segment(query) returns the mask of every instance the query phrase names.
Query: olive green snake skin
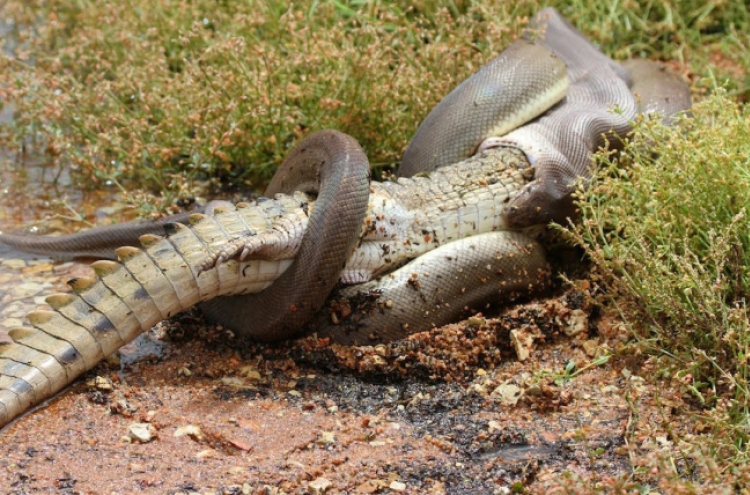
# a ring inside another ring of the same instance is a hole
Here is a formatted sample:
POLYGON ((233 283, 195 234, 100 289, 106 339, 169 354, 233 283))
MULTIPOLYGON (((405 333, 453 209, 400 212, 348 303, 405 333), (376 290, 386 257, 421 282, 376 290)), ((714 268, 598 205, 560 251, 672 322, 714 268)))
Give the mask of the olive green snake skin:
POLYGON ((552 8, 539 13, 527 34, 450 94, 427 117, 404 154, 398 182, 370 184, 368 160, 354 139, 335 131, 321 131, 306 138, 290 154, 266 192, 269 197, 249 205, 217 206, 211 213, 172 218, 158 225, 130 224, 52 240, 0 235, 0 242, 43 254, 110 257, 118 244, 143 246, 115 249, 116 261, 94 262, 97 278, 70 281, 74 293, 49 296, 52 311, 35 311, 28 316, 32 327, 11 330, 14 343, 0 347, 0 426, 57 392, 95 364, 159 321, 200 303, 207 317, 247 338, 272 342, 313 331, 336 342, 365 344, 395 339, 451 321, 469 309, 534 293, 547 282, 544 252, 536 242, 507 228, 520 228, 572 216, 571 185, 590 176, 590 155, 599 145, 625 137, 639 111, 669 116, 690 106, 689 92, 680 80, 652 64, 621 67, 596 49, 552 8), (480 150, 479 157, 465 159, 480 150))

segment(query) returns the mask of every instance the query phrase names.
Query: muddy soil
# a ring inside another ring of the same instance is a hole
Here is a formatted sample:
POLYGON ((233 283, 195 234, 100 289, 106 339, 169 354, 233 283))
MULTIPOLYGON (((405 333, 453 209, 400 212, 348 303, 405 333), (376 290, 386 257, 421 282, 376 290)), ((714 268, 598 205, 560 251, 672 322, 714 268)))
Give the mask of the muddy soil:
MULTIPOLYGON (((255 345, 236 341, 228 331, 206 324, 197 310, 163 323, 124 349, 119 356, 97 366, 56 398, 0 431, 0 493, 200 493, 204 494, 275 493, 418 493, 483 494, 520 492, 545 493, 586 490, 625 483, 633 476, 635 452, 675 452, 669 434, 692 429, 679 388, 644 380, 653 370, 652 360, 628 353, 628 334, 619 320, 604 314, 595 302, 596 289, 583 268, 575 266, 578 254, 568 255, 565 269, 575 282, 558 284, 546 297, 507 308, 492 318, 479 316, 392 344, 373 347, 342 347, 311 337, 279 345, 255 345)), ((93 273, 86 264, 40 260, 6 251, 0 261, 0 339, 7 338, 7 330, 23 324, 26 312, 43 307, 45 295, 66 290, 65 280, 93 273)), ((19 227, 60 207, 59 203, 17 196, 15 187, 0 194, 2 227, 19 227)), ((68 228, 70 223, 59 217, 51 227, 68 228)), ((76 208, 84 208, 88 198, 74 198, 76 208)))

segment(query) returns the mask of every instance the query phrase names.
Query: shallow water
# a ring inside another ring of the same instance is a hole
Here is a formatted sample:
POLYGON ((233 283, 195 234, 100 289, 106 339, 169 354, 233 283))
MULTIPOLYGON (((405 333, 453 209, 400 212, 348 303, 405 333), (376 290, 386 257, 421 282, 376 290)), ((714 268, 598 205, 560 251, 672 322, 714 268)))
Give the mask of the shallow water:
MULTIPOLYGON (((99 209, 103 205, 111 205, 117 201, 114 191, 84 191, 76 187, 75 180, 68 169, 51 163, 42 156, 0 150, 0 232, 34 235, 43 233, 56 234, 70 233, 80 229, 86 224, 63 217, 72 217, 80 213, 90 222, 97 222, 97 211, 112 213, 109 209, 99 209)), ((6 337, 9 330, 24 323, 24 316, 28 311, 44 307, 44 297, 50 293, 66 290, 65 281, 75 276, 90 275, 90 269, 85 265, 74 263, 61 263, 42 256, 27 254, 0 244, 0 340, 6 337)))
MULTIPOLYGON (((30 145, 22 149, 0 149, 0 232, 29 235, 71 233, 95 224, 104 224, 126 219, 126 209, 118 200, 119 191, 113 188, 102 190, 87 190, 80 187, 80 181, 65 162, 45 155, 41 150, 30 145)), ((93 271, 86 264, 58 262, 42 256, 25 253, 0 244, 0 341, 9 340, 8 332, 14 328, 28 324, 25 315, 34 309, 49 309, 44 301, 46 295, 69 290, 64 282, 74 277, 93 276, 93 271)), ((5 46, 8 51, 13 48, 12 34, 13 26, 8 19, 0 19, 0 36, 8 41, 5 46)), ((0 110, 0 126, 12 125, 14 107, 6 103, 0 110)), ((152 347, 146 346, 145 355, 154 354, 152 347)), ((131 355, 126 361, 131 362, 138 357, 131 355)))
MULTIPOLYGON (((125 212, 115 190, 93 191, 82 190, 76 186, 75 177, 68 168, 52 164, 41 156, 20 156, 5 150, 0 156, 0 231, 31 235, 48 234, 64 234, 76 231, 87 225, 69 218, 79 213, 90 223, 109 223, 116 216, 124 216, 125 212)), ((8 334, 13 328, 29 325, 26 316, 32 310, 49 309, 44 299, 50 294, 70 291, 65 282, 75 277, 94 276, 93 270, 85 263, 56 261, 45 257, 21 252, 0 244, 0 341, 10 339, 8 334)), ((121 365, 125 367, 148 357, 162 355, 162 344, 143 336, 121 351, 121 365)))

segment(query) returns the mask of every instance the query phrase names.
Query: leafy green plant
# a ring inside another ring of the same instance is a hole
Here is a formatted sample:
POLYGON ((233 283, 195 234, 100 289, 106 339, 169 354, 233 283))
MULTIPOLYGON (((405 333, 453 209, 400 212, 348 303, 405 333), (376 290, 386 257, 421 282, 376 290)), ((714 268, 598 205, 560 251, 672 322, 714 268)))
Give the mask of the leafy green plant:
POLYGON ((671 357, 673 377, 705 407, 714 408, 706 415, 722 421, 710 421, 727 445, 744 451, 750 434, 747 427, 750 399, 748 359, 750 328, 747 305, 750 294, 750 135, 747 124, 750 113, 720 92, 695 106, 691 117, 682 119, 675 127, 666 127, 654 120, 640 123, 621 156, 601 155, 599 172, 590 188, 579 197, 583 221, 571 231, 574 239, 583 245, 596 266, 597 276, 608 291, 609 300, 630 324, 642 350, 671 357))
POLYGON ((252 2, 241 4, 203 0, 175 6, 172 2, 113 2, 106 10, 69 2, 9 1, 1 13, 16 19, 18 43, 10 56, 0 57, 1 98, 16 105, 16 120, 4 135, 6 143, 32 138, 43 144, 54 156, 70 161, 95 182, 114 180, 128 187, 135 184, 155 193, 166 191, 182 195, 193 189, 214 191, 224 188, 260 184, 269 177, 299 137, 313 130, 329 127, 351 133, 363 144, 373 165, 395 163, 421 118, 450 88, 473 71, 509 41, 523 19, 509 14, 502 23, 482 22, 481 9, 442 9, 427 3, 414 6, 372 2, 252 2))

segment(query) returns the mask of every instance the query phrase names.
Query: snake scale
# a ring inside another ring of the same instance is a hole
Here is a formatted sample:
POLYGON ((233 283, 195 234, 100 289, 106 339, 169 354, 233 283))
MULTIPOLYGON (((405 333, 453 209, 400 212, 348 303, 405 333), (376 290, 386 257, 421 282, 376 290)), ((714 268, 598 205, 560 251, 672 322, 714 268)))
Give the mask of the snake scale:
POLYGON ((56 255, 117 257, 118 261, 95 261, 96 278, 79 278, 69 283, 74 292, 47 297, 51 311, 34 311, 27 318, 33 327, 10 330, 14 342, 0 346, 0 426, 47 398, 157 322, 200 303, 207 317, 250 339, 269 341, 298 336, 303 329, 340 343, 369 343, 394 339, 456 319, 467 308, 529 294, 547 283, 544 250, 533 240, 508 228, 520 228, 571 215, 571 183, 589 177, 590 153, 603 143, 626 135, 638 110, 669 115, 690 106, 689 91, 679 79, 651 63, 626 69, 599 52, 554 9, 541 10, 525 35, 445 98, 423 122, 403 157, 399 181, 370 184, 367 158, 353 137, 334 131, 319 131, 302 140, 287 158, 262 198, 250 204, 210 206, 207 214, 200 213, 170 218, 158 224, 128 224, 52 239, 0 235, 0 242, 34 252, 56 255))

